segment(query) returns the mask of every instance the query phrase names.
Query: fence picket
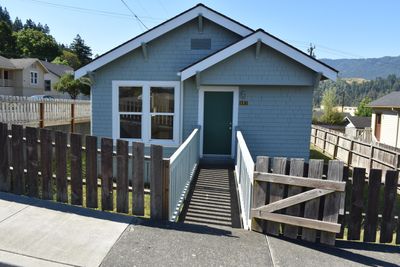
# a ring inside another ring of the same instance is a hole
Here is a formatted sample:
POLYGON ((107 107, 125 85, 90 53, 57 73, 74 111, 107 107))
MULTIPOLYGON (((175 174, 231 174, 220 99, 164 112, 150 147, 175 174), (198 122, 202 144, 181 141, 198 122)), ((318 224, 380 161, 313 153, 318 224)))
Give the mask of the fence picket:
MULTIPOLYGON (((290 173, 288 173, 292 176, 296 176, 303 177, 304 173, 304 159, 291 159, 290 164, 290 173)), ((284 236, 289 238, 296 239, 298 235, 298 229, 300 229, 296 226, 286 225, 284 227, 284 236)), ((300 204, 292 206, 291 206, 286 209, 286 213, 287 215, 298 216, 300 215, 300 204)), ((288 186, 288 197, 296 195, 302 192, 302 188, 298 186, 288 186)))
MULTIPOLYGON (((338 219, 338 213, 340 206, 340 199, 341 195, 337 192, 330 194, 325 196, 324 210, 323 217, 323 221, 332 222, 336 223, 338 219)), ((344 164, 342 161, 334 160, 330 160, 328 166, 328 171, 327 180, 342 181, 343 178, 344 164)), ((321 232, 320 242, 324 244, 330 245, 334 245, 336 237, 334 233, 325 232, 321 232)))
POLYGON ((117 140, 117 179, 116 177, 117 185, 117 212, 128 213, 129 211, 128 187, 128 142, 123 140, 117 140))
POLYGON ((13 168, 12 175, 12 185, 13 193, 18 194, 25 194, 24 167, 23 144, 23 129, 22 125, 12 125, 12 164, 13 168))
MULTIPOLYGON (((324 162, 323 160, 319 160, 311 159, 309 162, 308 177, 311 178, 322 179, 323 172, 324 166, 324 162)), ((305 218, 314 219, 318 219, 318 214, 320 203, 320 198, 312 200, 306 202, 305 204, 304 215, 305 218)), ((302 232, 302 239, 307 241, 314 242, 316 241, 316 230, 308 229, 303 227, 302 232)))
POLYGON ((42 186, 42 199, 52 199, 52 162, 52 144, 51 131, 47 129, 40 129, 40 154, 42 186))
POLYGON ((135 142, 132 146, 133 148, 133 159, 132 190, 132 212, 134 215, 143 216, 144 214, 144 144, 135 142))
POLYGON ((161 220, 163 215, 162 210, 163 205, 162 204, 163 197, 162 196, 162 184, 163 186, 162 177, 162 170, 163 162, 162 158, 163 152, 163 147, 156 145, 151 145, 151 158, 150 189, 150 215, 152 219, 161 220))
MULTIPOLYGON (((270 185, 270 192, 269 203, 272 203, 282 199, 283 198, 284 190, 285 186, 282 184, 278 184, 274 183, 270 185)), ((287 163, 287 159, 285 158, 279 158, 277 157, 273 159, 273 173, 278 174, 286 174, 287 163)), ((267 224, 267 233, 273 235, 279 235, 280 231, 280 224, 275 222, 268 221, 267 224)))
POLYGON ((86 136, 86 140, 85 144, 86 148, 86 206, 92 208, 98 208, 98 196, 97 173, 97 137, 93 136, 86 136))
POLYGON ((71 150, 71 203, 74 205, 82 205, 82 136, 79 134, 70 134, 71 150))
POLYGON ((0 153, 0 191, 7 192, 11 191, 11 179, 9 167, 9 146, 8 129, 8 125, 5 123, 0 123, 0 147, 2 147, 2 153, 0 153))
POLYGON ((101 143, 101 173, 102 183, 101 181, 102 187, 102 210, 113 210, 113 166, 113 140, 108 138, 102 138, 101 143))
POLYGON ((27 163, 26 162, 27 169, 27 173, 26 178, 28 196, 33 197, 38 197, 38 159, 38 132, 37 128, 30 127, 26 127, 25 131, 26 139, 26 147, 27 163))
POLYGON ((384 196, 384 208, 382 216, 382 220, 380 236, 380 243, 388 243, 392 242, 393 238, 394 226, 395 226, 393 212, 394 214, 394 207, 396 199, 398 179, 398 172, 394 171, 388 170, 385 177, 384 196))
POLYGON ((352 186, 351 201, 351 205, 350 216, 348 226, 348 233, 347 240, 360 240, 363 205, 363 198, 365 179, 365 172, 366 172, 365 168, 354 168, 353 173, 352 186))
POLYGON ((67 161, 67 155, 66 157, 67 149, 67 133, 57 131, 55 134, 55 140, 56 174, 56 179, 57 197, 57 201, 65 203, 68 202, 67 187, 67 167, 66 169, 67 161))
POLYGON ((368 201, 366 215, 366 219, 364 229, 364 242, 376 242, 376 236, 378 220, 379 206, 379 196, 381 185, 382 170, 375 169, 371 169, 369 174, 368 193, 368 201))

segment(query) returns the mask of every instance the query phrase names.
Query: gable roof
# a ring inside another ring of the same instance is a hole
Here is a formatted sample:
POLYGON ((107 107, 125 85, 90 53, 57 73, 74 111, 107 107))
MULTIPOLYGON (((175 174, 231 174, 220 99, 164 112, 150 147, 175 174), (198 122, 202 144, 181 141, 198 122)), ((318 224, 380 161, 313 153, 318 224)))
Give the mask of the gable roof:
POLYGON ((335 81, 337 78, 338 71, 326 64, 314 58, 283 41, 261 29, 260 29, 253 33, 231 45, 216 52, 182 69, 180 73, 182 81, 194 75, 199 71, 202 71, 248 47, 260 41, 266 45, 282 53, 316 72, 320 72, 325 77, 335 81))
POLYGON ((9 59, 4 57, 0 56, 0 66, 1 68, 10 69, 16 69, 16 68, 9 59))
POLYGON ((87 74, 87 72, 93 71, 129 52, 139 47, 144 43, 146 43, 196 18, 200 15, 205 18, 210 20, 242 36, 246 36, 254 32, 252 29, 208 7, 202 4, 198 4, 192 8, 160 24, 113 49, 98 57, 86 65, 75 71, 75 78, 79 78, 87 74))
POLYGON ((349 122, 353 124, 355 128, 367 128, 371 127, 371 117, 366 117, 352 116, 349 116, 345 117, 349 122))
POLYGON ((381 107, 382 108, 400 108, 400 91, 394 91, 396 92, 392 92, 368 104, 369 107, 377 108, 381 107))
POLYGON ((70 72, 68 73, 72 73, 74 69, 69 66, 59 64, 55 64, 50 62, 44 61, 41 60, 40 62, 52 73, 57 76, 60 77, 64 74, 70 72))
POLYGON ((38 62, 42 67, 45 71, 45 72, 49 72, 48 70, 42 63, 39 59, 35 58, 21 58, 19 59, 9 59, 11 63, 15 66, 16 69, 24 69, 32 65, 33 63, 38 62))

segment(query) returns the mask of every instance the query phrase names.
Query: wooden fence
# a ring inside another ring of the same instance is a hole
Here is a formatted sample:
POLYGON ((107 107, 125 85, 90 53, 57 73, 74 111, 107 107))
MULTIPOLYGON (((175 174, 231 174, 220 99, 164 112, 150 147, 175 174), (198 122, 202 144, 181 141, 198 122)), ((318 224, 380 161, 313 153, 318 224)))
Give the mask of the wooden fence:
POLYGON ((313 125, 311 132, 311 139, 310 141, 313 145, 324 153, 332 157, 332 158, 341 160, 350 167, 360 167, 365 168, 368 170, 372 169, 393 170, 399 170, 399 165, 400 149, 377 143, 368 143, 349 137, 342 133, 322 127, 313 125))
MULTIPOLYGON (((24 129, 22 125, 12 125, 11 135, 5 123, 0 123, 0 191, 11 192, 17 194, 40 198, 105 210, 115 210, 122 213, 127 213, 141 216, 145 214, 144 163, 145 159, 143 143, 132 143, 132 153, 129 153, 129 142, 122 140, 116 140, 116 152, 113 151, 113 140, 108 138, 101 138, 101 140, 94 136, 82 136, 78 134, 71 134, 69 139, 66 133, 28 127, 24 129), (132 164, 132 178, 130 186, 128 176, 128 164, 132 164), (113 158, 116 158, 117 175, 113 178, 113 158), (98 164, 102 165, 98 172, 98 164), (85 146, 81 145, 84 140, 85 146)), ((169 164, 169 160, 162 157, 164 149, 160 146, 152 145, 150 156, 150 217, 154 219, 168 219, 169 210, 168 195, 169 172, 164 169, 169 164)))
POLYGON ((90 121, 91 110, 90 101, 80 100, 54 99, 44 99, 36 100, 28 97, 12 96, 0 96, 0 122, 11 124, 21 124, 25 126, 38 127, 71 124, 72 131, 75 123, 87 122, 90 121))
POLYGON ((328 165, 324 165, 323 160, 311 160, 307 163, 302 159, 295 159, 258 157, 254 174, 252 214, 252 230, 277 235, 281 234, 289 238, 296 238, 300 237, 304 240, 315 242, 319 236, 320 243, 334 244, 335 237, 366 242, 395 243, 400 245, 400 197, 396 192, 398 180, 398 172, 391 170, 386 171, 385 179, 382 179, 382 170, 371 169, 367 178, 365 168, 354 168, 352 177, 349 177, 349 168, 344 166, 343 162, 336 160, 330 161, 328 165), (333 181, 343 181, 342 183, 333 181))

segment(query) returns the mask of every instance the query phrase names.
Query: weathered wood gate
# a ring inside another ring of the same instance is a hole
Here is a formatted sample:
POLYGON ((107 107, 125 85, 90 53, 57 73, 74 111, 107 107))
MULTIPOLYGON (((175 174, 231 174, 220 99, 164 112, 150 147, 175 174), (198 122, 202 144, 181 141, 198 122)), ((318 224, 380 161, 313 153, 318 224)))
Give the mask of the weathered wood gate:
POLYGON ((269 157, 258 157, 254 174, 253 201, 253 207, 251 211, 252 225, 252 230, 278 236, 282 231, 283 235, 289 238, 297 238, 301 227, 301 235, 303 240, 316 242, 317 230, 321 231, 320 242, 325 244, 334 245, 336 236, 341 230, 341 226, 338 222, 339 214, 344 214, 344 200, 346 183, 342 182, 344 165, 341 161, 335 160, 329 162, 326 181, 323 177, 324 162, 320 160, 310 160, 307 171, 303 159, 292 159, 289 165, 286 158, 274 158, 270 174, 269 157), (308 178, 302 176, 308 171, 308 178), (322 220, 318 219, 321 212, 322 220), (288 169, 290 175, 285 175, 288 169))

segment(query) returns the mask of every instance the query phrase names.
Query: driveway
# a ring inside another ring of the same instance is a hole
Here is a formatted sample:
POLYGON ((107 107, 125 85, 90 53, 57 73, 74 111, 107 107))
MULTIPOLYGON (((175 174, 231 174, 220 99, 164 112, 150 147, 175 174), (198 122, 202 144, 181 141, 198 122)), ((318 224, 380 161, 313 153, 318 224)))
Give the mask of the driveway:
POLYGON ((0 193, 0 265, 21 266, 98 266, 133 219, 132 217, 93 210, 47 201, 12 195, 5 193, 0 193))

